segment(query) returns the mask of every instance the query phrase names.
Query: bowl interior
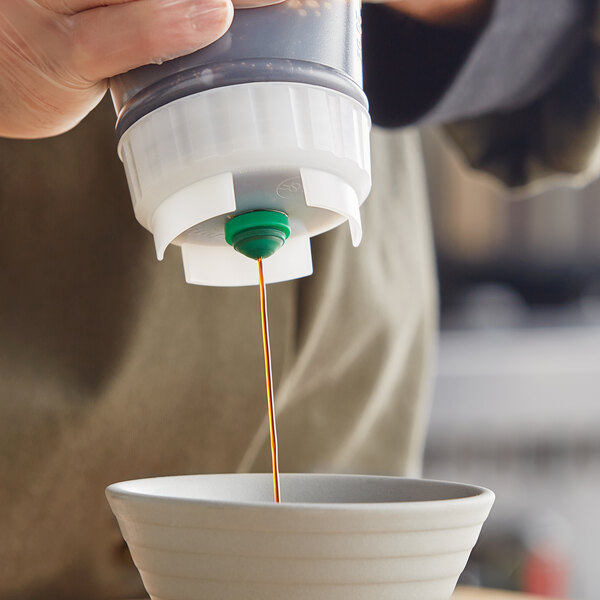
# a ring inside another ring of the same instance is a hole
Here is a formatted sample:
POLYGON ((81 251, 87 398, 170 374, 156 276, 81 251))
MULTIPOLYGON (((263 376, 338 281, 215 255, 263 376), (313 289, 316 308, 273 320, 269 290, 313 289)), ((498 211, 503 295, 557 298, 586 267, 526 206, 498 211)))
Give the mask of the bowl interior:
MULTIPOLYGON (((427 502, 470 498, 492 493, 483 488, 465 484, 417 479, 371 476, 347 475, 281 474, 281 492, 283 502, 309 504, 354 504, 427 502)), ((222 475, 199 475, 155 478, 130 481, 112 485, 108 489, 109 495, 119 495, 234 503, 273 503, 273 483, 271 474, 226 474, 222 475)))

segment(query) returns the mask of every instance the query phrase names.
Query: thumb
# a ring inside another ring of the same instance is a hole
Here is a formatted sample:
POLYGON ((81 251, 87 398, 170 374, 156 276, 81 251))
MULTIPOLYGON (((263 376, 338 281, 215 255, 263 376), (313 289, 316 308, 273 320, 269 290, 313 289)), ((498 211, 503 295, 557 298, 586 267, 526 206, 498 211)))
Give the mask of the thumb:
POLYGON ((149 63, 157 63, 193 52, 219 39, 229 29, 233 16, 233 6, 230 0, 132 0, 121 4, 113 4, 84 11, 70 17, 73 23, 71 47, 71 57, 74 70, 81 77, 90 82, 99 81, 149 63))

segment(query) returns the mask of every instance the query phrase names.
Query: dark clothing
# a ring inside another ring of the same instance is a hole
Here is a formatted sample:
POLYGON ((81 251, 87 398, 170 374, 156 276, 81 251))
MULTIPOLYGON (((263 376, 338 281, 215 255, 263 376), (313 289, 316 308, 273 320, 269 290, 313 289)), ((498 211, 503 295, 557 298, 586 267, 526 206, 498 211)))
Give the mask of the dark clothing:
POLYGON ((487 23, 476 29, 454 29, 430 26, 411 20, 392 8, 380 5, 364 5, 363 10, 363 26, 364 86, 370 102, 370 111, 375 125, 394 127, 420 122, 449 122, 494 112, 512 111, 533 102, 553 85, 581 50, 589 33, 592 5, 584 0, 496 0, 487 23))

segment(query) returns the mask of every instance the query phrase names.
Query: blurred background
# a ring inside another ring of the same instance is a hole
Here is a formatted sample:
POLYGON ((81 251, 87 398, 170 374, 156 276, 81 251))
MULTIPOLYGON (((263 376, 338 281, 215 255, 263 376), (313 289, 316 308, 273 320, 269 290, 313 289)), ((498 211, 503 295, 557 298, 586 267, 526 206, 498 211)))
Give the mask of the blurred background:
POLYGON ((461 583, 517 590, 548 596, 594 600, 600 598, 599 558, 600 518, 598 512, 600 483, 600 180, 578 190, 560 188, 534 195, 509 193, 496 187, 485 175, 471 173, 450 151, 441 133, 431 129, 423 133, 431 199, 441 291, 441 334, 437 374, 425 463, 425 477, 478 483, 496 491, 496 502, 461 583))

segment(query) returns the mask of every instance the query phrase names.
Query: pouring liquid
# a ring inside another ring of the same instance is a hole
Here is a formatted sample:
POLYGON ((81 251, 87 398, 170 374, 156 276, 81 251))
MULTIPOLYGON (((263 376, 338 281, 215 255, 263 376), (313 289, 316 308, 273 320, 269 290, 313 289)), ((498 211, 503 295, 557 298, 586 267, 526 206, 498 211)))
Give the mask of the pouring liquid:
POLYGON ((266 384, 269 422, 272 463, 274 494, 274 502, 280 503, 280 484, 278 460, 278 450, 276 424, 274 405, 273 385, 271 363, 271 356, 268 323, 266 288, 264 278, 262 258, 258 258, 258 264, 260 291, 262 330, 264 354, 266 384))

